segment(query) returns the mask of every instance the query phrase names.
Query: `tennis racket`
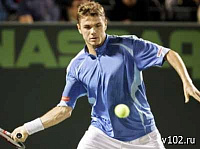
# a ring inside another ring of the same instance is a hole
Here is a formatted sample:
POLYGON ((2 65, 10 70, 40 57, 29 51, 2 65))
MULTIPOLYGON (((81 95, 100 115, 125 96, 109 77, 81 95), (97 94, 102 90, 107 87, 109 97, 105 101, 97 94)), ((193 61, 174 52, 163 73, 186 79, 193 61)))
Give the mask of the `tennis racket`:
MULTIPOLYGON (((0 136, 6 140, 7 141, 14 146, 19 149, 25 149, 25 145, 21 142, 15 142, 11 137, 11 133, 1 128, 0 129, 0 136)), ((21 139, 20 138, 23 136, 21 135, 23 134, 19 133, 17 134, 17 138, 21 139)))

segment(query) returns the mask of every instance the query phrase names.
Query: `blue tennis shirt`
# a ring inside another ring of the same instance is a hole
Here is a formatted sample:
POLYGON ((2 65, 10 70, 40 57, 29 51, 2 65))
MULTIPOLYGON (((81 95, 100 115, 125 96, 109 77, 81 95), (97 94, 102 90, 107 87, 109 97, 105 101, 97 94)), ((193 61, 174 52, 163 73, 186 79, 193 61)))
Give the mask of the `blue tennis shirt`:
POLYGON ((152 66, 162 66, 165 54, 170 50, 163 47, 145 40, 137 38, 138 37, 132 35, 128 36, 115 36, 107 35, 104 44, 96 49, 97 56, 89 54, 86 45, 70 63, 67 69, 66 80, 66 85, 63 92, 62 99, 58 105, 59 106, 69 106, 74 108, 78 98, 87 94, 89 103, 92 105, 91 118, 91 124, 101 130, 110 137, 123 141, 128 141, 136 139, 149 133, 156 129, 154 118, 147 100, 144 83, 142 75, 142 70, 152 66), (130 109, 130 115, 126 118, 119 119, 114 113, 114 107, 119 104, 126 104, 130 109))

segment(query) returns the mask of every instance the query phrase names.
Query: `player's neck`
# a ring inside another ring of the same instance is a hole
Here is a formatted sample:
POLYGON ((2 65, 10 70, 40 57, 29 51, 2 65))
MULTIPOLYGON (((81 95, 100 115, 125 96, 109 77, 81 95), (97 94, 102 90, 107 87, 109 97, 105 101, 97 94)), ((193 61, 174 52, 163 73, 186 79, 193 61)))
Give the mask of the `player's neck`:
POLYGON ((87 45, 88 51, 88 53, 93 55, 96 56, 97 56, 97 54, 95 50, 96 47, 90 46, 92 45, 87 45))

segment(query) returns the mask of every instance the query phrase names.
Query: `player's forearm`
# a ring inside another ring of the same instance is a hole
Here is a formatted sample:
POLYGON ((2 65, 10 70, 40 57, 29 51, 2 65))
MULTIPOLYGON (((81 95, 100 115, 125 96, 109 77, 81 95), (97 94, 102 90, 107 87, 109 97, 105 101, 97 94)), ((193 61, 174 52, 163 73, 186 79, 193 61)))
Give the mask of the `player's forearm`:
POLYGON ((166 58, 166 59, 172 67, 176 70, 180 77, 183 83, 183 84, 192 82, 192 81, 189 75, 185 65, 183 61, 179 55, 179 54, 172 50, 171 50, 167 53, 166 58))
POLYGON ((12 132, 11 136, 15 141, 19 141, 24 142, 28 136, 45 129, 46 128, 50 127, 57 124, 61 122, 67 118, 70 117, 72 110, 72 108, 70 107, 55 107, 40 118, 35 119, 35 120, 25 123, 24 125, 17 128, 12 132), (17 138, 17 134, 20 133, 22 134, 22 138, 17 138))
POLYGON ((72 108, 70 107, 55 107, 40 118, 44 128, 47 128, 55 125, 61 122, 67 118, 71 116, 72 108))

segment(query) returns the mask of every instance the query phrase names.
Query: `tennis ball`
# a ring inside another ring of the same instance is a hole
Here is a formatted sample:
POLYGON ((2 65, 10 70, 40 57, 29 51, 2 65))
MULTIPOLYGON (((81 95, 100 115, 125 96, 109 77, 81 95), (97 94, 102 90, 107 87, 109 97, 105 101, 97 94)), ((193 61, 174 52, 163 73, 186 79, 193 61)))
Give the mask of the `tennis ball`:
POLYGON ((119 104, 115 107, 114 111, 116 116, 120 118, 125 118, 129 116, 130 111, 128 106, 124 104, 119 104))

